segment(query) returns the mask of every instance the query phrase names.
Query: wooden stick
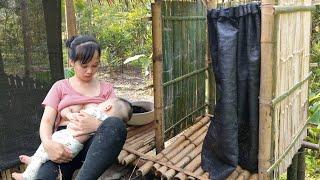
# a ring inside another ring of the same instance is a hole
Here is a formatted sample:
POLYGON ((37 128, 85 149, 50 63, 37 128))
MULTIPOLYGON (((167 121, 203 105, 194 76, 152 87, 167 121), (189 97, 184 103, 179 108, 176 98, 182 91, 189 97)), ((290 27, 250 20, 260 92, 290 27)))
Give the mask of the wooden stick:
MULTIPOLYGON (((123 161, 122 159, 122 164, 125 165, 127 165, 132 162, 138 158, 138 156, 134 154, 129 154, 128 156, 124 157, 123 161)), ((140 152, 145 153, 153 149, 154 149, 155 144, 153 141, 151 144, 147 144, 147 145, 137 150, 140 152)))
POLYGON ((318 144, 315 144, 305 141, 302 142, 302 147, 304 148, 308 148, 308 149, 320 151, 320 148, 318 144))

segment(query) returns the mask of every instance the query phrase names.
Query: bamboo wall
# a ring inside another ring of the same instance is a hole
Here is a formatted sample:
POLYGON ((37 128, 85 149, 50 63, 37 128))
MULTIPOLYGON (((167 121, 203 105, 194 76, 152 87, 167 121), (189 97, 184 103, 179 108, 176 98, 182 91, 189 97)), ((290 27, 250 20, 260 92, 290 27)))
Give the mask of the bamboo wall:
POLYGON ((205 94, 206 64, 205 60, 206 50, 206 10, 201 1, 195 2, 186 1, 182 2, 174 1, 163 1, 161 9, 162 13, 162 21, 163 67, 162 77, 163 87, 163 108, 164 130, 164 140, 174 136, 187 127, 193 124, 193 120, 198 116, 205 113, 205 109, 206 105, 205 100, 205 94))
MULTIPOLYGON (((310 77, 309 68, 309 61, 311 29, 311 13, 310 11, 314 9, 311 0, 261 0, 262 18, 261 57, 261 75, 260 96, 259 149, 259 169, 260 177, 264 179, 273 178, 277 178, 279 174, 283 173, 291 163, 293 157, 300 147, 303 139, 306 135, 307 114, 308 104, 308 78, 310 77)), ((250 2, 251 1, 207 0, 208 8, 228 7, 250 2)))
POLYGON ((293 157, 301 146, 302 141, 306 134, 307 115, 308 103, 308 78, 310 77, 309 68, 309 62, 311 27, 311 11, 313 7, 310 0, 305 1, 301 0, 281 0, 277 2, 267 0, 262 2, 262 23, 261 52, 262 56, 261 69, 260 108, 260 125, 259 168, 260 175, 264 177, 277 178, 281 173, 285 172, 287 168, 291 163, 293 157))
POLYGON ((307 112, 308 106, 308 78, 310 77, 309 68, 310 43, 311 31, 311 12, 307 10, 311 4, 311 0, 279 0, 275 11, 274 24, 275 28, 274 37, 275 46, 273 62, 273 80, 272 91, 274 96, 271 102, 273 108, 272 127, 272 146, 275 162, 279 162, 279 168, 275 169, 275 174, 285 172, 287 168, 291 163, 293 157, 300 147, 303 139, 306 135, 307 112), (283 159, 281 163, 279 161, 283 159))

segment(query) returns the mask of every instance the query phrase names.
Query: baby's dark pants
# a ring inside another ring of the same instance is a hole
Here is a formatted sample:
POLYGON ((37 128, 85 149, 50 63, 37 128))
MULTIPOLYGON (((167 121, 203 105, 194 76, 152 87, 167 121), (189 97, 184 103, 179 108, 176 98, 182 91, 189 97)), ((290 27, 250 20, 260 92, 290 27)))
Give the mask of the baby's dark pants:
POLYGON ((48 161, 42 165, 38 173, 37 178, 39 180, 55 180, 59 174, 59 168, 61 171, 63 180, 71 180, 73 174, 75 170, 81 168, 77 176, 76 180, 95 180, 99 178, 102 173, 116 161, 119 154, 125 142, 127 133, 126 128, 124 124, 120 119, 114 117, 110 117, 103 121, 102 123, 93 137, 92 137, 85 143, 83 149, 72 161, 68 163, 58 164, 51 161, 48 161))

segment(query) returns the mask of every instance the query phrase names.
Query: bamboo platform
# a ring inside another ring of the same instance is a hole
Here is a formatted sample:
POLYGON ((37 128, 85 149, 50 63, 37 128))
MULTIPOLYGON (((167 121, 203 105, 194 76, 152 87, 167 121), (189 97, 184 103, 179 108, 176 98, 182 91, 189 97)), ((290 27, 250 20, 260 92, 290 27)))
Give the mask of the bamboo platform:
MULTIPOLYGON (((209 179, 209 174, 203 171, 200 165, 201 161, 201 157, 202 143, 209 127, 210 118, 206 116, 198 119, 195 124, 184 131, 175 138, 166 148, 156 155, 154 151, 155 144, 154 139, 154 124, 150 124, 142 127, 128 130, 128 137, 124 147, 118 158, 119 162, 124 165, 135 165, 139 168, 136 172, 136 175, 143 176, 150 172, 156 176, 165 179, 174 179, 178 180, 183 179, 209 179)), ((252 174, 238 166, 237 168, 228 178, 228 180, 238 179, 249 180, 259 179, 257 174, 252 174)))

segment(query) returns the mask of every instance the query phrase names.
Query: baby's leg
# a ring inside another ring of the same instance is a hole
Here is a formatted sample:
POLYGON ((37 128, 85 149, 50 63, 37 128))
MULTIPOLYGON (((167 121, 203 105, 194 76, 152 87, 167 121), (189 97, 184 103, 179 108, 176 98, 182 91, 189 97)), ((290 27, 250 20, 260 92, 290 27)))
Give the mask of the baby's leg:
POLYGON ((55 141, 60 143, 64 145, 72 151, 74 157, 82 150, 83 146, 83 144, 81 143, 71 135, 71 133, 66 129, 58 131, 57 132, 53 134, 52 139, 55 141))
POLYGON ((27 165, 29 165, 31 163, 31 159, 33 159, 29 156, 25 155, 20 155, 19 158, 21 162, 27 165))
MULTIPOLYGON (((39 169, 43 163, 47 161, 48 159, 48 155, 45 151, 42 144, 41 144, 34 155, 31 158, 31 160, 25 171, 22 173, 13 173, 12 176, 14 179, 19 180, 30 180, 35 179, 39 169)), ((26 156, 22 158, 28 157, 29 158, 31 157, 26 156)))

